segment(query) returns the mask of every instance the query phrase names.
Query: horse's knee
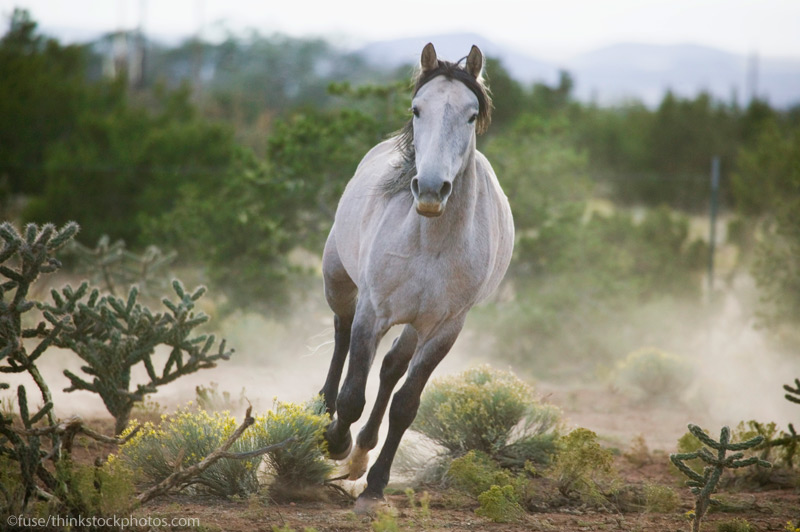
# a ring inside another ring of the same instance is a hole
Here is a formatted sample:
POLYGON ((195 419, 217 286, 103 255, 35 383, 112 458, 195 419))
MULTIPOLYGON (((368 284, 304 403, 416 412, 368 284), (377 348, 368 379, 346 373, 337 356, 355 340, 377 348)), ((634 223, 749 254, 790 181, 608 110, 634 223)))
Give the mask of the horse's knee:
POLYGON ((419 394, 414 393, 406 389, 401 389, 394 395, 390 409, 389 416, 391 427, 393 429, 406 430, 411 424, 415 418, 419 405, 419 394))
POLYGON ((336 402, 336 411, 339 418, 348 423, 352 423, 359 419, 365 407, 366 401, 364 390, 351 387, 346 384, 339 393, 336 402))
POLYGON ((401 356, 394 356, 390 354, 384 358, 381 366, 380 375, 381 380, 392 381, 396 382, 405 372, 408 366, 408 360, 401 356))

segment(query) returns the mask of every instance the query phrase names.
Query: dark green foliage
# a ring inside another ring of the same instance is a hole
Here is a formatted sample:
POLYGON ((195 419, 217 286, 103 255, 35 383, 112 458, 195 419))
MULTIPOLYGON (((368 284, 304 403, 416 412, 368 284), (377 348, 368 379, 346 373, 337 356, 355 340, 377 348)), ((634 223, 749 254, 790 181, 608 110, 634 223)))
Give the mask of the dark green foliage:
POLYGON ((592 186, 588 180, 588 167, 586 154, 575 149, 568 136, 570 124, 566 118, 545 119, 532 115, 522 115, 507 132, 494 136, 487 141, 485 152, 500 179, 511 206, 517 231, 523 233, 531 229, 541 230, 575 206, 584 204, 590 196, 592 186))
POLYGON ((750 231, 760 233, 753 254, 752 270, 761 294, 760 323, 777 333, 779 339, 791 345, 798 344, 797 325, 800 321, 800 216, 800 130, 796 127, 789 129, 773 120, 765 122, 752 144, 741 150, 738 155, 738 167, 733 182, 737 205, 742 214, 746 215, 750 231))
POLYGON ((37 194, 44 184, 41 162, 50 143, 69 135, 84 103, 90 95, 84 83, 83 72, 88 54, 87 49, 77 45, 63 46, 36 33, 37 25, 26 10, 15 9, 11 15, 9 28, 0 41, 0 153, 0 176, 8 176, 11 191, 37 194))
POLYGON ((744 442, 736 443, 730 443, 730 429, 726 426, 721 429, 719 441, 715 441, 704 432, 699 426, 689 424, 689 431, 706 446, 694 452, 686 453, 670 454, 670 461, 691 480, 686 481, 695 497, 695 506, 692 531, 699 532, 701 522, 710 506, 720 504, 710 496, 716 491, 721 476, 725 469, 736 469, 752 465, 768 468, 771 464, 757 457, 744 458, 743 451, 756 447, 765 439, 760 435, 744 442), (685 464, 686 461, 693 460, 698 458, 707 464, 702 475, 685 464), (731 455, 727 455, 728 451, 738 451, 731 455), (707 448, 715 449, 715 453, 707 448))
POLYGON ((111 112, 99 113, 88 108, 78 119, 70 136, 53 143, 48 150, 44 165, 46 180, 42 194, 32 200, 24 214, 30 220, 52 219, 57 222, 73 218, 85 227, 84 239, 95 242, 104 234, 133 243, 140 243, 141 227, 173 206, 182 187, 189 184, 211 186, 228 169, 234 153, 233 133, 228 127, 198 120, 189 104, 189 92, 184 90, 160 95, 157 112, 151 113, 128 105, 123 94, 118 105, 111 112))
POLYGON ((208 316, 194 311, 196 301, 206 292, 204 287, 197 288, 193 293, 186 292, 178 280, 172 283, 178 299, 176 303, 166 298, 162 300, 169 312, 154 313, 148 308, 137 302, 138 289, 132 286, 126 300, 111 295, 101 296, 96 288, 89 293, 88 283, 84 283, 75 291, 69 285, 60 292, 52 290, 53 304, 43 305, 43 309, 55 316, 69 318, 71 324, 60 332, 54 344, 72 350, 87 364, 80 369, 93 379, 86 381, 68 370, 64 372, 72 384, 64 391, 85 390, 98 394, 116 421, 116 434, 126 429, 133 404, 143 400, 146 394, 155 392, 158 387, 201 369, 214 367, 217 360, 227 360, 232 352, 225 349, 224 339, 213 352, 214 335, 192 336, 195 328, 208 321, 208 316), (144 364, 149 381, 130 391, 131 369, 139 363, 144 364), (169 356, 162 370, 157 374, 152 358, 157 347, 162 345, 169 348, 169 356))
POLYGON ((291 251, 301 248, 319 252, 330 227, 339 197, 362 156, 388 132, 386 121, 400 125, 398 106, 402 100, 397 87, 382 88, 370 87, 355 89, 340 84, 332 89, 337 95, 357 100, 360 110, 350 109, 326 112, 309 111, 278 122, 267 144, 268 161, 259 160, 249 149, 237 150, 233 163, 222 179, 213 183, 194 183, 183 188, 173 209, 147 224, 148 238, 167 242, 182 251, 182 256, 201 261, 208 266, 210 278, 229 298, 229 309, 246 307, 269 311, 284 309, 292 293, 303 292, 295 282, 306 270, 288 257, 291 251))

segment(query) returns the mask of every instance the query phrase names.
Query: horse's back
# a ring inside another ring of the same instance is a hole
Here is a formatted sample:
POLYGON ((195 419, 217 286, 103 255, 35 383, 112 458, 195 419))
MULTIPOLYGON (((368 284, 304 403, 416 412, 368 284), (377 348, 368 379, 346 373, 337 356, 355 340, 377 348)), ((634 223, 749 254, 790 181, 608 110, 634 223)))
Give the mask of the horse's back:
POLYGON ((341 263, 354 281, 358 282, 359 258, 362 245, 372 237, 386 202, 383 185, 392 174, 397 172, 401 156, 396 149, 396 138, 384 141, 373 147, 364 157, 359 164, 354 175, 347 184, 338 205, 330 238, 334 238, 341 263))

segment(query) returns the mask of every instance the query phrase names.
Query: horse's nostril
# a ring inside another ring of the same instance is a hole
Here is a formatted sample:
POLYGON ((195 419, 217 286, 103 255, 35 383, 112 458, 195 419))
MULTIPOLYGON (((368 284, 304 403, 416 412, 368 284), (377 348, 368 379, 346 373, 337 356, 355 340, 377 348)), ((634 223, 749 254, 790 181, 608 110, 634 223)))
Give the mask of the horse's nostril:
POLYGON ((449 195, 452 189, 452 185, 450 181, 444 181, 440 190, 439 196, 440 200, 444 201, 449 195))
POLYGON ((414 177, 411 181, 411 187, 412 193, 415 197, 419 197, 419 181, 417 177, 414 177))

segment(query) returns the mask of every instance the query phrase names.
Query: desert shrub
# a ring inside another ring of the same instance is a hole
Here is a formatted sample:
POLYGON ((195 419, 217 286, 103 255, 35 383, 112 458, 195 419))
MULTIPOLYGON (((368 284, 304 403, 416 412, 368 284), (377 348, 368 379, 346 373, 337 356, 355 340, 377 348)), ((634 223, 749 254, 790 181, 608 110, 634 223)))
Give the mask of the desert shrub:
POLYGON ((652 462, 652 458, 643 435, 640 434, 634 438, 630 447, 623 455, 629 462, 639 467, 652 462))
MULTIPOLYGON (((333 467, 326 459, 322 435, 329 421, 318 398, 306 404, 276 403, 274 410, 255 418, 255 424, 239 438, 229 450, 234 453, 245 453, 283 442, 294 436, 294 441, 279 449, 265 455, 266 470, 274 488, 295 487, 323 484, 333 467)), ((141 431, 120 448, 120 458, 136 472, 141 482, 158 483, 174 472, 177 466, 186 468, 199 462, 219 447, 236 430, 236 422, 229 412, 210 413, 204 410, 193 411, 187 406, 172 416, 163 416, 160 424, 145 423, 141 431)), ((242 459, 220 459, 198 476, 193 489, 222 496, 246 496, 258 492, 260 485, 258 473, 263 457, 242 459)))
POLYGON ((508 485, 501 487, 493 484, 489 489, 478 496, 480 506, 475 512, 476 514, 490 519, 495 522, 507 523, 520 520, 524 516, 524 511, 519 503, 513 486, 508 485))
POLYGON ((716 528, 717 532, 750 532, 754 530, 754 528, 747 520, 740 518, 736 518, 724 521, 717 523, 716 528))
POLYGON ((668 486, 664 486, 655 484, 648 484, 644 486, 645 504, 645 511, 655 513, 666 513, 671 512, 678 508, 680 504, 680 499, 674 490, 668 486))
POLYGON ((473 450, 461 457, 454 459, 450 464, 446 477, 450 485, 455 488, 466 492, 474 496, 478 496, 489 489, 494 485, 501 486, 511 485, 513 477, 509 472, 503 469, 487 455, 480 451, 473 450))
POLYGON ((58 462, 55 469, 57 478, 66 483, 70 488, 66 495, 69 501, 61 501, 71 508, 78 508, 90 514, 107 516, 120 514, 130 510, 131 502, 135 494, 135 487, 133 483, 133 472, 122 462, 112 459, 96 466, 82 465, 68 459, 58 462))
POLYGON ((663 351, 653 347, 647 347, 632 352, 617 365, 615 379, 617 385, 623 390, 633 394, 638 398, 650 401, 673 401, 678 400, 691 381, 686 376, 690 374, 688 361, 683 357, 663 351))
POLYGON ((4 454, 0 454, 0 497, 0 520, 12 515, 16 515, 22 512, 21 502, 24 498, 25 494, 25 487, 19 473, 20 469, 18 464, 10 457, 4 454))
MULTIPOLYGON (((140 481, 155 484, 165 479, 179 467, 186 468, 198 463, 220 446, 236 429, 236 420, 227 412, 213 414, 203 410, 193 411, 187 407, 170 416, 164 415, 160 424, 145 423, 139 433, 120 448, 119 458, 136 473, 140 481)), ((259 487, 257 472, 261 457, 242 460, 223 459, 216 462, 197 477, 194 489, 223 496, 239 495, 244 496, 257 492, 259 487)), ((249 430, 231 448, 231 452, 246 452, 259 448, 257 440, 249 430)))
POLYGON ((226 411, 234 411, 245 410, 250 402, 245 396, 245 388, 240 391, 238 398, 234 399, 230 392, 226 391, 220 391, 218 383, 212 381, 208 386, 200 385, 196 386, 196 399, 198 407, 209 412, 226 411))
POLYGON ((324 402, 318 397, 303 405, 281 402, 276 403, 273 410, 262 416, 258 417, 253 429, 259 448, 282 442, 291 437, 295 437, 296 441, 266 456, 269 470, 274 478, 273 487, 294 487, 323 484, 333 469, 333 464, 326 459, 325 443, 323 437, 324 431, 330 421, 325 412, 324 402))
POLYGON ((542 403, 535 397, 533 389, 508 371, 495 370, 485 364, 456 375, 434 380, 426 389, 422 397, 417 416, 411 427, 445 449, 447 453, 456 456, 472 450, 480 451, 496 459, 505 459, 519 466, 523 466, 526 459, 545 461, 554 447, 553 442, 557 436, 561 413, 556 407, 542 403))
POLYGON ((597 436, 593 431, 583 428, 577 428, 559 440, 559 451, 555 457, 553 465, 548 474, 556 483, 559 491, 565 496, 576 496, 589 502, 599 502, 605 499, 604 493, 610 486, 616 475, 613 465, 613 455, 611 451, 601 447, 597 441, 597 436))
MULTIPOLYGON (((789 432, 778 429, 776 422, 762 423, 752 420, 740 422, 733 432, 733 439, 744 441, 759 436, 763 437, 763 442, 752 450, 761 459, 780 464, 790 469, 794 467, 794 459, 797 452, 797 446, 800 439, 794 429, 793 425, 789 424, 789 432)), ((756 475, 761 473, 758 469, 756 475)))
POLYGON ((397 520, 397 511, 392 508, 385 508, 378 511, 376 518, 372 523, 372 528, 373 532, 401 532, 401 527, 397 520))

